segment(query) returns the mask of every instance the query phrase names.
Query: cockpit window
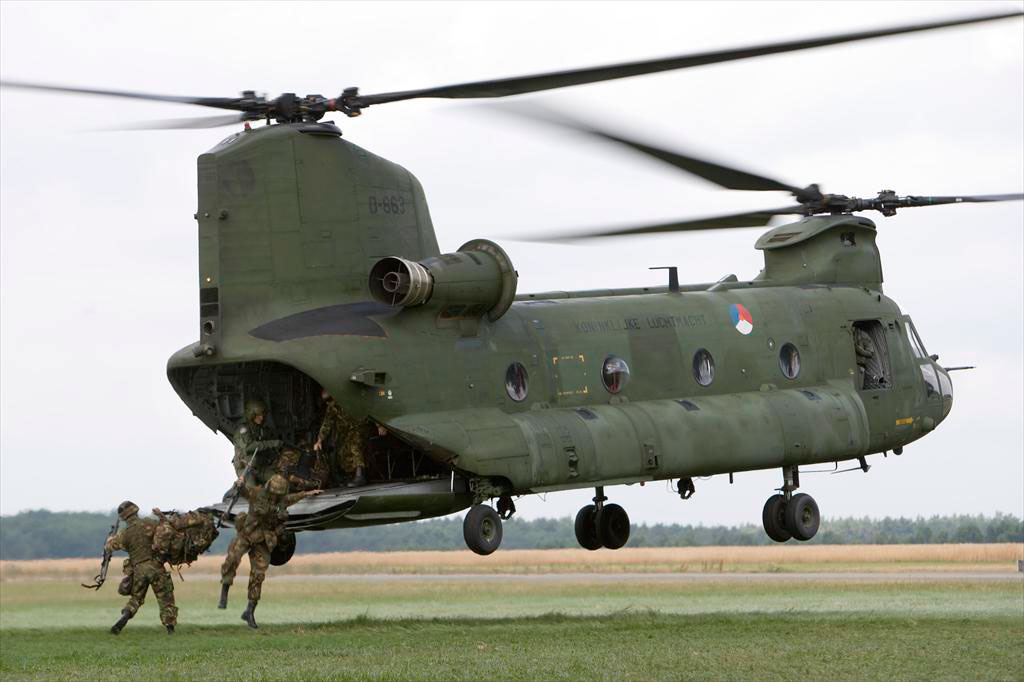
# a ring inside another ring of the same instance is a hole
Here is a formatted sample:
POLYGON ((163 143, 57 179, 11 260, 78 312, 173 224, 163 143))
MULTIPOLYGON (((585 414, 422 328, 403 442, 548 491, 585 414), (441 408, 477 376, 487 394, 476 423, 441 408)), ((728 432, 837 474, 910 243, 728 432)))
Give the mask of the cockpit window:
POLYGON ((944 399, 952 399, 953 395, 953 390, 951 380, 949 376, 944 370, 938 373, 941 394, 944 399))
POLYGON ((932 358, 928 355, 922 342, 912 322, 907 318, 904 323, 913 354, 918 361, 920 370, 924 381, 927 398, 946 396, 952 401, 952 386, 948 376, 944 370, 937 370, 932 358))
POLYGON ((929 397, 939 394, 940 390, 938 376, 932 364, 929 362, 920 365, 920 369, 925 382, 926 394, 929 397))
POLYGON ((905 326, 908 338, 909 338, 912 350, 916 358, 921 359, 928 357, 912 323, 908 321, 905 326))

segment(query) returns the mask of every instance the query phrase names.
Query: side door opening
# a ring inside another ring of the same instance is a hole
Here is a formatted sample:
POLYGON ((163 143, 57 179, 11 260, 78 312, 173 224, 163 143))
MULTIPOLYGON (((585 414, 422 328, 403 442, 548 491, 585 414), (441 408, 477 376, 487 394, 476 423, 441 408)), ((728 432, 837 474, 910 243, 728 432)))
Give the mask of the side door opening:
POLYGON ((891 389, 893 385, 892 371, 888 344, 884 327, 879 320, 861 320, 853 323, 852 333, 857 367, 856 386, 858 390, 870 390, 891 389))

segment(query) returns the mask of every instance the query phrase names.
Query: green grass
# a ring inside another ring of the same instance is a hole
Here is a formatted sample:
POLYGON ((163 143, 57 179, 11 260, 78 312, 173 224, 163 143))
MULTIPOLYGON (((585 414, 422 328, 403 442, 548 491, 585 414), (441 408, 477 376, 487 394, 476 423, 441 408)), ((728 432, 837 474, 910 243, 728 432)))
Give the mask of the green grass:
POLYGON ((20 581, 0 583, 0 679, 55 679, 286 679, 447 680, 564 679, 568 680, 735 679, 911 679, 1024 679, 1024 584, 1019 581, 857 581, 771 582, 754 578, 744 582, 525 582, 404 580, 396 582, 271 579, 257 613, 262 628, 252 632, 237 618, 244 605, 244 581, 238 582, 228 611, 214 609, 219 585, 212 581, 176 582, 181 621, 178 634, 168 638, 158 626, 155 604, 148 603, 118 638, 105 633, 123 603, 109 584, 98 594, 65 583, 20 581))

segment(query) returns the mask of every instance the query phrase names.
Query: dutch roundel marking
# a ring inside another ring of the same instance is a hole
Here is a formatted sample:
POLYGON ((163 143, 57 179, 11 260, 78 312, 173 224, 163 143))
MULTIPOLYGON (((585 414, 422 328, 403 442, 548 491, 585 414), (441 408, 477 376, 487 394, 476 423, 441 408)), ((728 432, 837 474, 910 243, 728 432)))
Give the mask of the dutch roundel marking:
POLYGON ((730 313, 732 322, 735 327, 741 334, 746 335, 750 334, 753 329, 753 321, 752 316, 748 309, 740 304, 732 304, 730 307, 730 313))

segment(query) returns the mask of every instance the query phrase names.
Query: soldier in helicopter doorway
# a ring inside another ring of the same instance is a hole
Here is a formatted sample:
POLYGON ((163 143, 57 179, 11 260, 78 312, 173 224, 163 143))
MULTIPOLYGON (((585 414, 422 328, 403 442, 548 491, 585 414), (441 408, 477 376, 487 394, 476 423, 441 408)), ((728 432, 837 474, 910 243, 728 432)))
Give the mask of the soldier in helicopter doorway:
POLYGON ((266 408, 263 402, 258 400, 248 400, 245 405, 243 424, 236 431, 233 438, 234 450, 233 464, 237 478, 237 486, 257 486, 262 484, 272 475, 276 451, 281 445, 281 440, 264 440, 264 427, 266 416, 266 408), (255 456, 258 461, 252 461, 255 456))

